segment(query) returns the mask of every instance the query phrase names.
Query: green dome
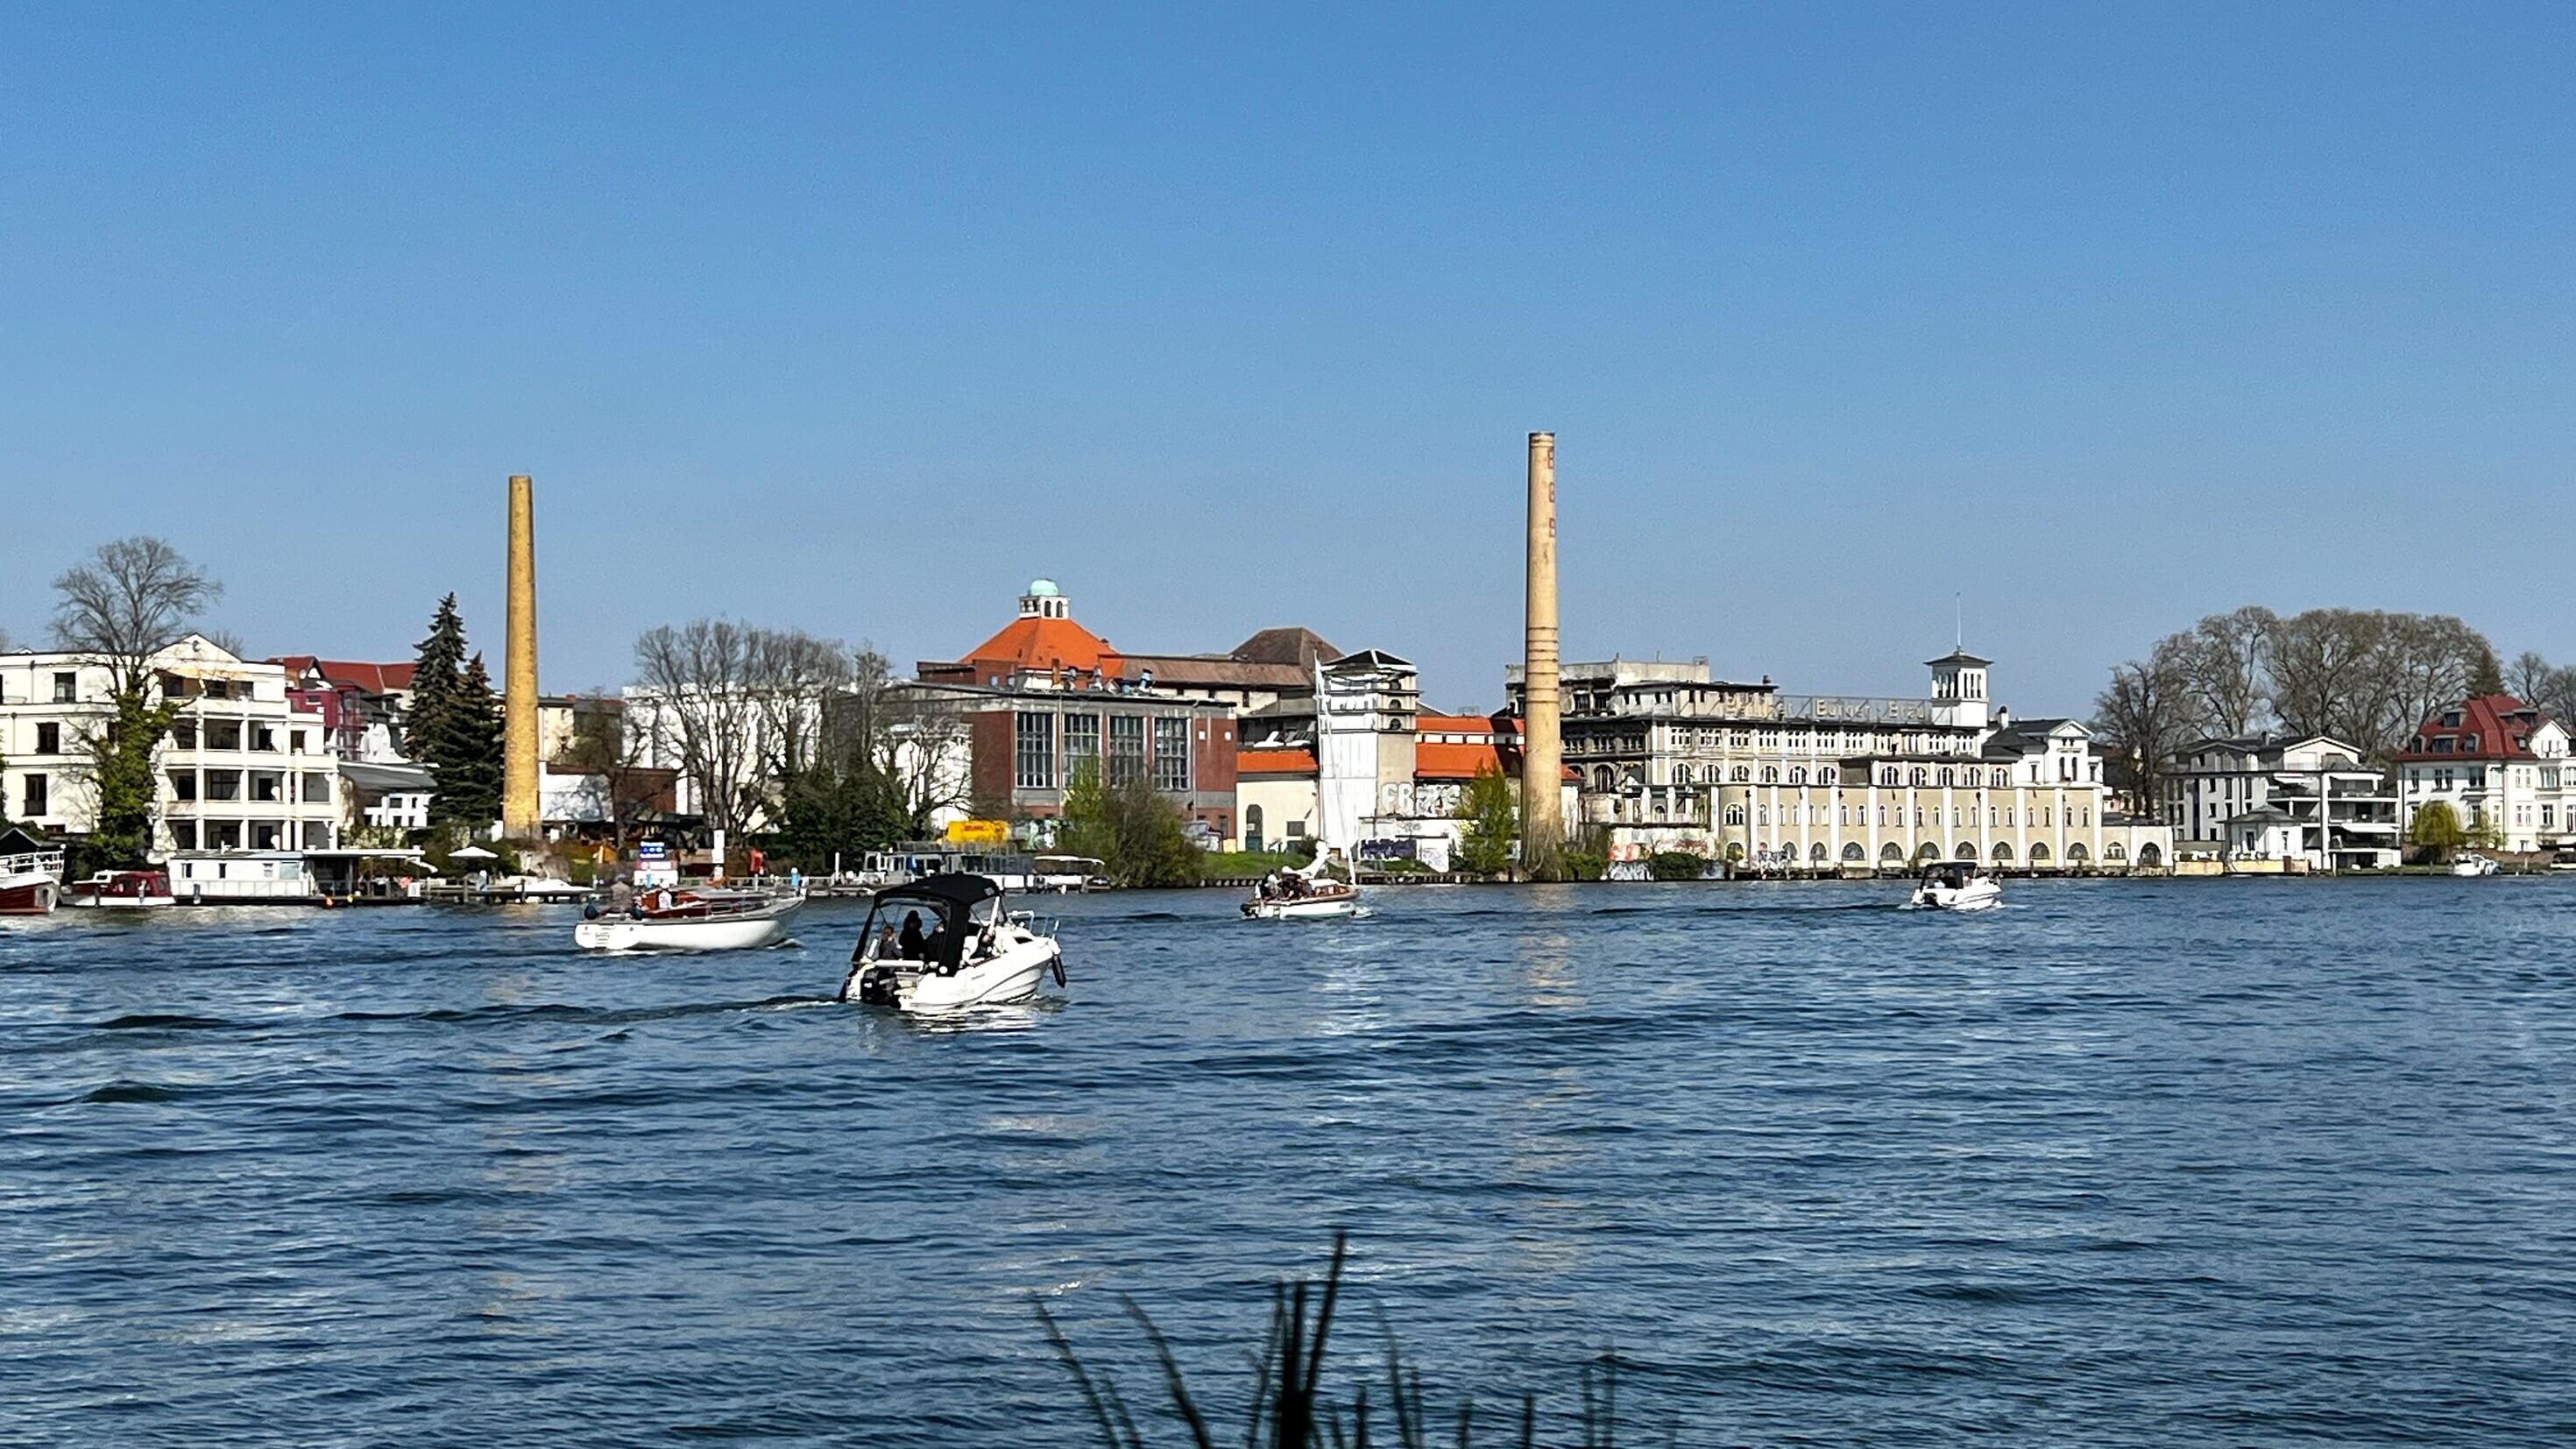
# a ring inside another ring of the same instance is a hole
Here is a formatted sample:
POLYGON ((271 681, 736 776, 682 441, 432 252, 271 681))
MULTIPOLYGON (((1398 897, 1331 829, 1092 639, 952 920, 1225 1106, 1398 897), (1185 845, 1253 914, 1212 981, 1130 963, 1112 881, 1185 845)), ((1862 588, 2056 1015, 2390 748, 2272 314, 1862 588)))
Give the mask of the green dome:
POLYGON ((1063 593, 1055 582, 1046 578, 1039 578, 1032 581, 1025 592, 1031 597, 1060 597, 1063 593))

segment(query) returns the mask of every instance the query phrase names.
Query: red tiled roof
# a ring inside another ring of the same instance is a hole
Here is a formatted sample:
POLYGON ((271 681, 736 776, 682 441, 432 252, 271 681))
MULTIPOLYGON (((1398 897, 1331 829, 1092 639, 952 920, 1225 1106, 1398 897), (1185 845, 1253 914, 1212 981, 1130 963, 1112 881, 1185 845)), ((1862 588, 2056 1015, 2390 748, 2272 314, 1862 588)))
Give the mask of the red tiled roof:
POLYGON ((1236 771, 1238 778, 1251 777, 1269 778, 1311 776, 1318 774, 1318 762, 1312 750, 1292 748, 1256 748, 1239 749, 1236 758, 1236 771))
POLYGON ((1017 619, 962 658, 962 662, 1007 664, 1031 670, 1066 668, 1082 671, 1098 668, 1111 677, 1120 674, 1121 660, 1107 642, 1069 619, 1030 616, 1017 619))
POLYGON ((1418 742, 1415 748, 1415 779, 1466 780, 1486 771, 1509 773, 1516 768, 1517 760, 1507 762, 1500 747, 1490 744, 1465 744, 1418 742))
POLYGON ((1513 721, 1507 720, 1499 724, 1492 718, 1480 715, 1458 716, 1433 713, 1421 713, 1414 718, 1417 733, 1459 733, 1484 734, 1511 733, 1513 721))
POLYGON ((386 664, 323 660, 313 656, 285 656, 267 661, 280 665, 292 674, 311 672, 336 685, 354 687, 371 694, 387 694, 411 689, 417 666, 411 663, 386 664))
POLYGON ((2399 759, 2411 762, 2435 762, 2466 759, 2484 761, 2534 758, 2529 737, 2548 717, 2508 693, 2475 697, 2441 708, 2423 722, 2399 759), (2444 723, 2453 714, 2459 719, 2456 725, 2444 723), (2448 748, 2435 748, 2446 741, 2448 748))

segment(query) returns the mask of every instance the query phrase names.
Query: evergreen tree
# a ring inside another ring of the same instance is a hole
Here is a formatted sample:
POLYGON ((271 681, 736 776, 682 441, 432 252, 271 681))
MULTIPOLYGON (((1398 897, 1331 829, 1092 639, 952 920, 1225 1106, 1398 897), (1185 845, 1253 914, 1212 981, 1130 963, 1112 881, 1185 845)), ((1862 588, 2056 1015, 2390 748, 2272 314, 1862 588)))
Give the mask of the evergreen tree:
POLYGON ((2491 645, 2481 638, 2477 643, 2471 660, 2470 675, 2467 691, 2471 697, 2481 697, 2506 693, 2500 661, 2491 645))
POLYGON ((466 639, 455 595, 451 592, 437 605, 428 636, 418 646, 413 684, 413 697, 406 726, 405 748, 415 761, 428 762, 428 741, 446 727, 439 716, 455 693, 466 655, 466 639))
POLYGON ((433 827, 460 826, 469 831, 489 827, 499 816, 504 775, 503 718, 481 655, 472 655, 452 689, 426 725, 422 762, 432 770, 437 786, 430 810, 433 827))

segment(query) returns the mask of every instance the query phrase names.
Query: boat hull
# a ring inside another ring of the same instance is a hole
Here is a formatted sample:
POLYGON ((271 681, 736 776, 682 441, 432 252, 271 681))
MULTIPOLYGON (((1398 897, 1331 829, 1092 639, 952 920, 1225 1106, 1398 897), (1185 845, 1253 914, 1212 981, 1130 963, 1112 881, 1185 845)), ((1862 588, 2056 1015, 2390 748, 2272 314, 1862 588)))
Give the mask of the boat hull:
POLYGON ((50 914, 60 901, 60 884, 49 877, 0 877, 0 915, 21 916, 38 916, 50 914))
POLYGON ((175 907, 177 903, 175 896, 141 896, 133 897, 101 896, 83 893, 71 893, 60 904, 69 909, 92 909, 116 911, 147 910, 175 907))
POLYGON ((895 1007, 910 1013, 930 1014, 1025 1001, 1038 995, 1050 979, 1062 983, 1061 947, 1053 938, 1031 935, 992 958, 947 973, 918 970, 918 963, 868 962, 854 968, 843 985, 842 1000, 895 1007))
POLYGON ((1297 900, 1255 900, 1246 902, 1242 909, 1246 918, 1264 920, 1291 920, 1347 918, 1355 914, 1359 906, 1356 895, 1345 897, 1297 900))
POLYGON ((582 949, 601 952, 670 951, 711 951, 753 949, 773 945, 787 936, 790 917, 802 901, 790 901, 753 913, 667 920, 627 917, 605 917, 581 922, 574 930, 575 944, 582 949))
POLYGON ((1971 912, 1991 909, 2000 902, 2001 887, 1990 880, 1980 880, 1958 890, 1934 887, 1917 890, 1912 902, 1916 908, 1961 912, 1971 912))

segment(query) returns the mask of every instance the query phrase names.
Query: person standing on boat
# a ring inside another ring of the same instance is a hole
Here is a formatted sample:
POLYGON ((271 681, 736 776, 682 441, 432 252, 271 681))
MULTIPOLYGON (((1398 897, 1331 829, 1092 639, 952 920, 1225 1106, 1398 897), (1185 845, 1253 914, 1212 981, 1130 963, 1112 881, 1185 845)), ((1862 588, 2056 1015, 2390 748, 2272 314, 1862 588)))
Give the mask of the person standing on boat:
POLYGON ((907 913, 898 941, 898 948, 903 959, 918 960, 923 958, 925 939, 918 910, 907 913))
POLYGON ((621 873, 615 876, 608 895, 609 911, 614 915, 631 914, 634 902, 634 890, 627 876, 621 873))

